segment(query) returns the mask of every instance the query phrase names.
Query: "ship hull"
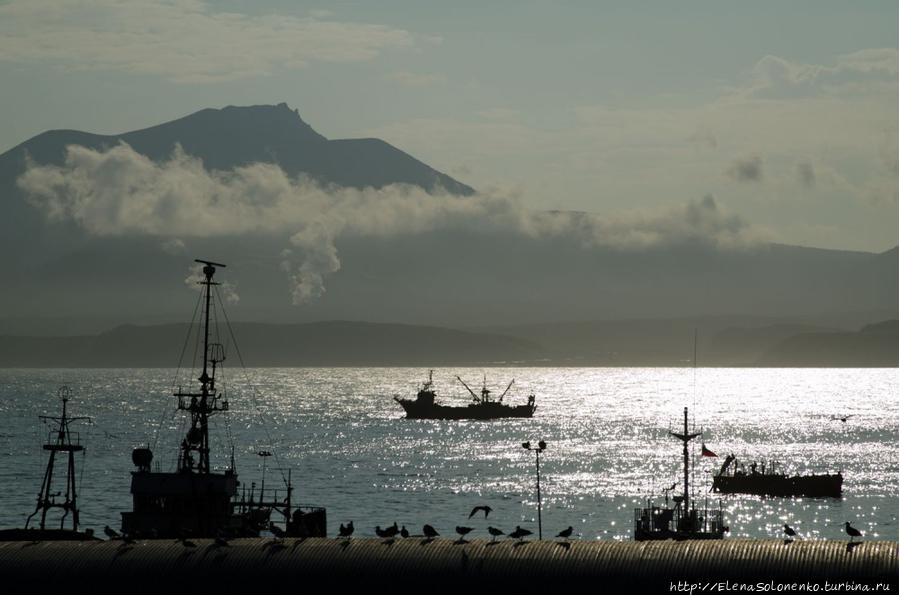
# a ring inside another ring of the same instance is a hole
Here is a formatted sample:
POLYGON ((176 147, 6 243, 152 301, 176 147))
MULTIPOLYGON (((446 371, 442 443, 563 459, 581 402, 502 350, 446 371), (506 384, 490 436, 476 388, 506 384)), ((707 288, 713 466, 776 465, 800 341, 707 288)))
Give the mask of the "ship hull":
POLYGON ((401 399, 395 399, 405 410, 407 419, 459 420, 468 419, 482 419, 480 420, 507 418, 531 418, 537 406, 533 405, 525 405, 511 406, 497 403, 472 404, 465 406, 455 407, 429 403, 419 403, 415 400, 401 399))
POLYGON ((719 493, 732 494, 736 493, 780 497, 793 497, 797 496, 812 497, 828 497, 839 498, 842 494, 842 475, 838 473, 833 475, 792 476, 774 475, 721 475, 714 477, 712 490, 719 493))

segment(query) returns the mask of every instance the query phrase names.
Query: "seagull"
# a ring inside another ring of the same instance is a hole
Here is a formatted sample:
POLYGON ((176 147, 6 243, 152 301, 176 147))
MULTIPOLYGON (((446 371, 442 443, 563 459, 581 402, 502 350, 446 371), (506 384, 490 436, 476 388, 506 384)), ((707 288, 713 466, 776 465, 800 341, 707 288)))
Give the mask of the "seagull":
POLYGON ((351 536, 354 531, 353 521, 350 521, 345 527, 341 522, 339 529, 339 537, 343 537, 348 538, 351 536))
POLYGON ((460 536, 459 542, 465 542, 465 536, 472 531, 471 527, 460 526, 456 526, 455 530, 460 536))
POLYGON ((504 535, 504 532, 501 530, 491 526, 488 526, 488 532, 492 537, 492 541, 495 541, 498 536, 504 535))
POLYGON ((508 535, 511 537, 523 542, 523 538, 529 535, 532 535, 532 532, 530 530, 524 529, 519 526, 516 526, 516 530, 508 535))
POLYGON ((558 538, 562 538, 566 540, 572 535, 573 531, 573 527, 569 526, 568 528, 564 530, 559 532, 556 537, 558 538))
POLYGON ((492 510, 491 506, 482 505, 484 506, 475 506, 471 511, 468 518, 470 519, 476 514, 480 511, 484 511, 484 518, 486 519, 492 510))
POLYGON ((439 534, 434 527, 426 523, 423 527, 423 534, 429 541, 439 536, 439 534))
POLYGON ((269 525, 269 530, 275 537, 280 539, 286 537, 287 533, 282 529, 276 525, 272 521, 269 525))
POLYGON ((375 531, 375 532, 377 536, 383 538, 387 538, 391 536, 387 530, 382 530, 380 526, 376 526, 375 531))
POLYGON ((831 416, 831 420, 836 421, 838 420, 844 423, 850 418, 854 416, 855 415, 850 414, 849 415, 833 416, 831 416))
POLYGON ((410 534, 409 533, 405 526, 403 525, 400 531, 400 534, 403 539, 408 538, 410 534))
POLYGON ((855 528, 850 525, 850 522, 845 522, 845 529, 846 533, 850 536, 850 542, 852 542, 855 537, 862 537, 862 532, 855 528))
POLYGON ((783 530, 786 535, 791 538, 793 538, 797 536, 796 532, 793 528, 786 524, 783 525, 783 530))
POLYGON ((104 531, 105 535, 111 539, 118 539, 120 536, 120 534, 114 530, 108 525, 104 526, 104 531))

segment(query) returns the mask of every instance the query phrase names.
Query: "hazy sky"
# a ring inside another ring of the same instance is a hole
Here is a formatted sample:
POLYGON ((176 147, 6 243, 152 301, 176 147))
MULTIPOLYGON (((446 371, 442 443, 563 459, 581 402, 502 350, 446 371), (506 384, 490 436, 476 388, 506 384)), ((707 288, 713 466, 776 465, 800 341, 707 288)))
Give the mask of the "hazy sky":
POLYGON ((632 210, 658 211, 709 195, 774 240, 809 245, 882 251, 899 243, 899 2, 524 2, 297 2, 282 0, 243 2, 80 0, 0 0, 0 152, 46 129, 66 127, 110 134, 157 124, 206 107, 286 102, 328 138, 378 136, 478 189, 518 190, 527 206, 615 214, 632 210))

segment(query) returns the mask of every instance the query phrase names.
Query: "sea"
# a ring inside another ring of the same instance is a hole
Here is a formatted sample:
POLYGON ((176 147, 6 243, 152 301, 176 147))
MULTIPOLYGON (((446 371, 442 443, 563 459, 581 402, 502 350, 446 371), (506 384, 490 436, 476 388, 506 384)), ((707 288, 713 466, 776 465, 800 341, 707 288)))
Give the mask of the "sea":
MULTIPOLYGON (((416 368, 329 368, 229 369, 218 375, 230 412, 212 417, 212 466, 224 470, 234 460, 243 490, 282 489, 289 471, 295 490, 293 503, 327 508, 328 535, 335 535, 339 524, 353 520, 357 535, 374 536, 376 526, 403 525, 416 535, 427 522, 443 535, 455 537, 455 526, 473 527, 472 537, 487 537, 487 525, 509 532, 520 526, 550 538, 571 525, 576 539, 628 540, 633 538, 634 510, 650 501, 664 502, 664 489, 682 480, 682 445, 669 432, 682 430, 684 408, 689 407, 690 426, 703 435, 692 443, 692 498, 700 507, 722 507, 732 537, 777 538, 787 522, 805 539, 846 539, 842 524, 848 520, 868 538, 899 539, 899 451, 897 447, 899 370, 889 369, 553 368, 435 368, 434 381, 440 403, 465 405, 472 398, 455 377, 459 376, 477 391, 484 382, 497 395, 514 379, 504 402, 523 404, 532 393, 538 406, 534 418, 481 421, 407 420, 393 396, 412 398, 429 371, 416 368), (843 498, 783 498, 710 494, 711 475, 731 452, 744 462, 774 463, 791 473, 843 472, 843 498), (547 442, 539 461, 540 499, 538 508, 536 455, 521 444, 547 442), (473 506, 491 506, 490 517, 468 516, 473 506), (719 457, 700 457, 702 443, 719 457)), ((41 448, 53 427, 38 416, 59 416, 61 387, 67 387, 69 414, 91 418, 70 425, 85 450, 76 455, 78 496, 83 527, 121 527, 121 512, 130 509, 131 450, 148 445, 160 470, 173 470, 187 421, 176 410, 172 391, 196 378, 197 370, 151 369, 3 369, 0 380, 0 528, 22 527, 35 505, 49 454, 41 448)), ((64 478, 65 466, 57 465, 55 478, 64 478)))

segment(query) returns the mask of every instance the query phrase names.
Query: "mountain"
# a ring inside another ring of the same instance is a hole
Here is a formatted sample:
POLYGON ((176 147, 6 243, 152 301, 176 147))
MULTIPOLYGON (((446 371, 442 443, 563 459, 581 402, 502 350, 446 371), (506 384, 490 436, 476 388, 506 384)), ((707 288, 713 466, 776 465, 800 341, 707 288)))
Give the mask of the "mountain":
POLYGON ((62 164, 66 146, 73 144, 103 150, 124 141, 138 152, 158 161, 169 157, 177 143, 189 154, 200 157, 208 169, 225 170, 256 162, 276 163, 291 176, 305 174, 325 184, 361 188, 370 186, 378 188, 395 183, 417 185, 431 192, 441 188, 456 195, 471 195, 474 190, 381 140, 373 138, 329 140, 314 130, 300 117, 299 112, 282 103, 275 106, 266 105, 243 107, 228 106, 222 109, 205 109, 179 119, 145 129, 114 135, 101 135, 71 130, 54 130, 41 133, 0 155, 0 178, 7 182, 25 167, 26 156, 41 164, 62 164))
POLYGON ((43 165, 63 163, 67 145, 78 145, 97 150, 107 149, 124 141, 139 153, 157 161, 169 158, 178 144, 188 154, 202 159, 206 169, 226 170, 256 162, 277 164, 291 176, 305 174, 321 183, 347 187, 381 187, 395 183, 417 185, 430 192, 440 189, 462 196, 472 195, 474 190, 381 140, 372 138, 328 140, 303 121, 298 112, 281 103, 275 106, 268 105, 202 110, 182 118, 145 129, 113 135, 102 135, 73 130, 51 130, 35 136, 0 155, 0 247, 7 250, 21 248, 22 244, 40 243, 40 252, 58 253, 73 245, 79 246, 84 243, 77 230, 66 224, 47 225, 42 214, 26 202, 16 183, 29 161, 43 165))
POLYGON ((229 265, 222 278, 236 285, 240 300, 230 308, 232 319, 281 324, 347 319, 459 328, 481 327, 525 339, 543 335, 551 356, 566 361, 626 361, 631 348, 644 353, 643 343, 655 348, 660 363, 689 357, 692 333, 691 318, 721 319, 700 332, 701 343, 727 329, 773 327, 720 338, 744 345, 738 361, 752 360, 787 335, 776 325, 804 325, 813 330, 844 329, 899 316, 899 248, 879 254, 762 243, 733 249, 720 249, 712 242, 687 240, 640 249, 587 245, 574 234, 535 237, 514 227, 459 225, 433 230, 417 229, 412 218, 401 234, 340 235, 335 242, 341 267, 325 279, 325 294, 301 307, 292 306, 281 254, 288 245, 288 233, 186 239, 186 251, 167 251, 160 237, 137 236, 93 237, 73 223, 48 221, 21 193, 15 182, 28 163, 60 163, 68 143, 101 149, 122 141, 156 161, 167 158, 176 144, 215 170, 258 161, 278 164, 292 175, 306 174, 326 184, 354 187, 407 183, 432 191, 443 188, 465 200, 474 190, 378 139, 327 140, 285 105, 206 109, 180 119, 142 130, 109 136, 76 131, 48 131, 0 155, 0 335, 91 335, 122 324, 152 325, 184 321, 195 295, 184 283, 192 258, 209 258, 229 265), (634 324, 625 333, 609 321, 647 320, 668 321, 634 324))

